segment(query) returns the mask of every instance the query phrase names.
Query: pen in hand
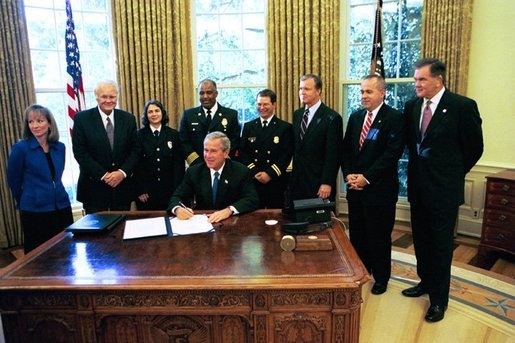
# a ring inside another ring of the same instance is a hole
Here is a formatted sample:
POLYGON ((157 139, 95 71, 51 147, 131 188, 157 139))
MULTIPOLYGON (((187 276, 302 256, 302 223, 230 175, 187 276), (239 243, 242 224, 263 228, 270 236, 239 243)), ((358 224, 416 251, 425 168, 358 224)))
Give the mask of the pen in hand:
POLYGON ((180 208, 186 210, 184 211, 179 211, 179 207, 176 211, 175 210, 177 218, 182 220, 191 218, 194 214, 193 210, 187 207, 181 202, 179 202, 179 204, 180 208))

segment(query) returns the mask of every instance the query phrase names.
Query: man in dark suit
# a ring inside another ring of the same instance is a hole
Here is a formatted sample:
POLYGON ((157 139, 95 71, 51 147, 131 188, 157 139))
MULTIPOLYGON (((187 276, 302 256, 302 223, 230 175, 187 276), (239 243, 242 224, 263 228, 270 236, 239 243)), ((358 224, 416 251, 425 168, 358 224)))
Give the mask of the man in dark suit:
POLYGON ((72 138, 74 156, 78 163, 80 168, 77 190, 77 200, 83 203, 86 213, 91 213, 108 210, 129 210, 131 201, 135 198, 132 175, 139 158, 139 149, 136 142, 136 125, 134 116, 130 113, 115 108, 117 103, 118 87, 114 81, 101 81, 95 89, 95 96, 99 106, 77 113, 74 118, 74 124, 72 138))
POLYGON ((266 89, 259 92, 256 98, 258 111, 260 118, 245 123, 239 147, 239 160, 248 167, 259 195, 261 208, 282 208, 284 204, 284 194, 288 181, 286 170, 291 160, 293 151, 293 133, 291 124, 278 118, 274 114, 276 107, 276 94, 272 90, 266 89))
POLYGON ((431 323, 443 319, 448 302, 453 245, 453 234, 459 206, 464 203, 464 177, 479 159, 483 151, 483 142, 480 116, 476 101, 453 93, 444 88, 446 65, 433 57, 416 62, 414 76, 417 98, 406 103, 404 112, 407 122, 407 143, 409 151, 408 178, 408 197, 411 207, 411 221, 417 265, 417 272, 421 280, 419 284, 403 291, 403 295, 414 298, 429 293, 430 306, 424 318, 431 323))
POLYGON ((338 113, 328 107, 321 101, 322 81, 316 74, 306 74, 300 79, 299 93, 300 101, 304 104, 304 108, 300 108, 293 113, 294 144, 293 167, 290 186, 292 199, 306 199, 319 197, 325 199, 335 200, 336 190, 336 180, 341 158, 341 147, 343 138, 342 119, 338 113))
POLYGON ((204 144, 204 163, 197 164, 188 168, 183 181, 174 193, 169 203, 168 212, 174 214, 180 219, 187 219, 193 216, 193 210, 189 207, 195 199, 196 209, 212 209, 218 210, 209 215, 209 222, 213 223, 221 221, 233 215, 253 211, 258 208, 259 198, 252 182, 248 168, 241 163, 228 159, 230 148, 230 141, 224 133, 218 132, 212 132, 205 137, 204 144))
POLYGON ((399 188, 397 165, 405 145, 405 122, 401 112, 385 104, 384 99, 386 90, 384 78, 377 75, 369 75, 361 81, 361 98, 364 108, 355 112, 350 116, 346 130, 343 145, 342 171, 347 185, 347 196, 349 212, 349 224, 350 240, 367 269, 373 276, 376 282, 372 288, 372 294, 381 294, 386 291, 391 272, 391 234, 395 220, 395 214, 399 188))
POLYGON ((182 116, 179 131, 181 144, 186 161, 190 165, 202 162, 203 148, 204 137, 209 133, 217 131, 225 133, 229 138, 231 142, 230 158, 234 158, 238 147, 240 136, 240 129, 237 111, 232 109, 221 106, 216 100, 218 93, 216 84, 213 80, 205 79, 199 83, 199 95, 201 106, 184 110, 182 116))

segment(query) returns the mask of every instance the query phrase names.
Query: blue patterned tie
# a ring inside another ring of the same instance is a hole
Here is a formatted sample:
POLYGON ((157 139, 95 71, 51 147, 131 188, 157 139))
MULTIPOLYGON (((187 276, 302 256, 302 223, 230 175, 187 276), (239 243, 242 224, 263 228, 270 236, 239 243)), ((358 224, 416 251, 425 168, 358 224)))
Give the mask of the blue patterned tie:
POLYGON ((213 206, 215 206, 216 197, 218 185, 219 177, 219 172, 215 172, 214 175, 213 184, 212 186, 213 206))

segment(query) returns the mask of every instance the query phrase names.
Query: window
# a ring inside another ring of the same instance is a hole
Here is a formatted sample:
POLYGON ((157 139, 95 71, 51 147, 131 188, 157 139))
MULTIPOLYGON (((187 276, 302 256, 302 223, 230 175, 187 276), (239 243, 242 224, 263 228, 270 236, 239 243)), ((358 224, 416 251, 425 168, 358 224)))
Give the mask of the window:
MULTIPOLYGON (((73 156, 70 133, 69 134, 70 121, 67 114, 68 100, 66 94, 66 68, 65 45, 66 13, 64 0, 25 0, 25 10, 36 95, 36 101, 40 104, 49 108, 55 116, 60 134, 60 139, 66 146, 67 151, 66 160, 66 167, 62 179, 72 203, 76 203, 76 184, 79 172, 78 166, 73 156)), ((98 80, 107 79, 115 79, 115 62, 111 29, 111 14, 108 0, 73 0, 72 5, 73 15, 78 43, 81 55, 80 60, 83 72, 83 78, 86 95, 86 106, 92 107, 96 105, 93 90, 98 80)))
POLYGON ((217 83, 219 93, 218 100, 224 106, 230 107, 238 111, 240 124, 258 116, 255 106, 255 96, 258 91, 266 87, 267 82, 266 63, 267 58, 265 22, 266 16, 265 0, 207 0, 205 1, 195 1, 195 22, 192 26, 196 29, 196 43, 197 79, 211 78, 217 83))
MULTIPOLYGON (((420 57, 420 46, 422 22, 422 0, 383 0, 382 14, 383 24, 383 51, 387 89, 385 102, 391 106, 402 111, 405 102, 415 96, 413 78, 413 65, 420 57)), ((347 41, 348 45, 348 62, 343 84, 343 115, 348 118, 351 113, 361 107, 360 94, 360 80, 369 73, 377 0, 349 0, 348 33, 347 41)), ((407 154, 405 151, 399 163, 400 197, 407 197, 407 154)))

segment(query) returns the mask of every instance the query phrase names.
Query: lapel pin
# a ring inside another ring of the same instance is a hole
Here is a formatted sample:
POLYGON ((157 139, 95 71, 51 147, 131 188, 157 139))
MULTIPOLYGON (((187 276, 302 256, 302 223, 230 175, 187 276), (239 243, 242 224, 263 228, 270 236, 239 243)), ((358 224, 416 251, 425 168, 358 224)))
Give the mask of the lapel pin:
POLYGON ((203 115, 199 112, 198 115, 199 116, 203 115))
POLYGON ((168 141, 167 144, 169 149, 172 149, 173 145, 172 141, 168 141))
POLYGON ((224 180, 225 184, 228 184, 228 180, 224 180))

